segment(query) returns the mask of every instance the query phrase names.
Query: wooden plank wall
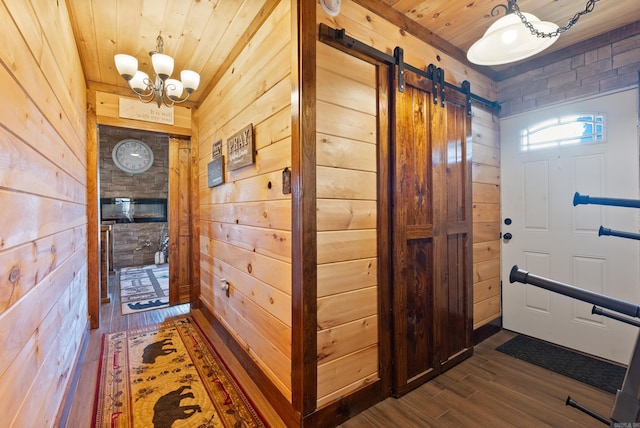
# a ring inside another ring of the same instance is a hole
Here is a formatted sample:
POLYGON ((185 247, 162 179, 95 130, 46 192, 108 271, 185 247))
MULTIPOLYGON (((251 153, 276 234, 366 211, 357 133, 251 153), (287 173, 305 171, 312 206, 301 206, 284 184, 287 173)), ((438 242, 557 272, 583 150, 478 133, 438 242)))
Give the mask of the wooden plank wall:
POLYGON ((473 318, 474 330, 501 316, 500 271, 500 242, 499 238, 501 217, 500 208, 500 153, 499 122, 498 117, 490 112, 473 106, 472 111, 472 176, 473 224, 473 275, 474 291, 473 318))
POLYGON ((85 83, 65 3, 22 0, 11 0, 0 3, 0 41, 0 72, 3 100, 0 106, 0 274, 0 409, 4 426, 53 426, 81 346, 81 340, 88 329, 87 286, 87 249, 86 98, 85 83))
POLYGON ((316 138, 317 178, 318 340, 318 407, 346 395, 378 378, 377 229, 377 79, 375 66, 320 42, 317 45, 317 134, 316 138))
POLYGON ((291 402, 291 197, 282 191, 282 171, 291 165, 291 27, 290 2, 282 0, 231 65, 199 108, 197 124, 199 147, 198 181, 200 226, 200 300, 247 351, 284 396, 291 402), (255 164, 232 171, 225 169, 224 184, 213 188, 207 187, 207 165, 211 160, 213 143, 222 139, 225 161, 227 157, 227 139, 250 123, 254 128, 255 164), (230 282, 229 298, 221 288, 221 278, 230 282))
MULTIPOLYGON (((474 229, 474 329, 479 327, 500 316, 499 261, 499 229, 500 223, 499 200, 499 140, 497 119, 490 113, 475 105, 472 111, 472 156, 473 192, 472 196, 474 229)), ((331 27, 346 30, 346 34, 392 56, 395 46, 404 48, 404 59, 409 64, 424 69, 430 64, 443 68, 448 82, 459 85, 465 80, 470 81, 472 92, 487 99, 496 100, 497 89, 494 82, 427 44, 390 21, 393 17, 384 18, 376 15, 350 0, 343 0, 340 14, 336 17, 330 17, 319 7, 317 11, 318 23, 324 23, 331 27)), ((342 67, 341 63, 333 68, 342 67)))

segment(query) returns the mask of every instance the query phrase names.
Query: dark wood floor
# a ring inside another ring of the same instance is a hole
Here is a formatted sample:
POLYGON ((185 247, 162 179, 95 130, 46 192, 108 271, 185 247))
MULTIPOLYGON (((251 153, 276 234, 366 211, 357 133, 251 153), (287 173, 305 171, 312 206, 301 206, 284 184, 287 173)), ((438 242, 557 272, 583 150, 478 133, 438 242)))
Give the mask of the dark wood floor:
POLYGON ((594 427, 606 426, 589 416, 564 404, 568 396, 606 417, 610 415, 614 395, 592 387, 498 352, 495 348, 516 335, 512 332, 502 331, 475 347, 473 356, 419 388, 407 394, 400 399, 389 398, 343 424, 343 428, 374 427, 594 427))
MULTIPOLYGON (((341 425, 345 428, 374 427, 600 427, 604 425, 573 408, 564 405, 567 395, 605 416, 609 416, 614 396, 581 383, 495 351, 495 347, 515 336, 512 332, 502 331, 477 346, 472 357, 428 383, 399 399, 389 398, 341 425)), ((185 305, 121 316, 119 296, 114 291, 111 303, 101 306, 101 328, 91 331, 87 350, 80 372, 80 376, 65 427, 74 428, 89 427, 91 422, 102 334, 160 322, 168 318, 188 314, 189 306, 185 305)), ((252 400, 272 427, 284 426, 278 415, 231 354, 222 344, 221 340, 212 329, 206 332, 252 400)), ((193 315, 197 319, 202 316, 196 311, 193 315)))

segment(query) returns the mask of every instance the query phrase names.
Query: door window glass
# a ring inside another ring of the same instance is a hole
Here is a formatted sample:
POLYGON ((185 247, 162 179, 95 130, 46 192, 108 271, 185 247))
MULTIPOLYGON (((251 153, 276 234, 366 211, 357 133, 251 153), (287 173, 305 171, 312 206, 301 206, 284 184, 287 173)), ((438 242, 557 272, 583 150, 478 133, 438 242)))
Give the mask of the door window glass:
POLYGON ((550 148, 554 148, 571 145, 587 143, 598 143, 605 142, 605 126, 604 115, 600 114, 574 114, 553 118, 533 124, 525 129, 521 130, 521 151, 527 151, 550 148))

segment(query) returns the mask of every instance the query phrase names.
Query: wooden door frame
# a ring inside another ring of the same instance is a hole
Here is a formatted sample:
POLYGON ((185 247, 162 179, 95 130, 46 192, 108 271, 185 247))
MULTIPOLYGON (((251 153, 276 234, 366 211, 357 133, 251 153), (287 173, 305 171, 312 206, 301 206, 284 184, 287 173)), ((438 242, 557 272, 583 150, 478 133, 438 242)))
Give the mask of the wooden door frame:
POLYGON ((100 327, 100 256, 101 252, 100 241, 99 196, 99 142, 95 91, 88 89, 87 94, 87 177, 87 277, 88 311, 90 329, 96 329, 100 327))
MULTIPOLYGON (((351 416, 367 409, 391 395, 392 377, 391 343, 392 325, 392 316, 390 302, 390 244, 390 194, 389 181, 390 165, 389 154, 390 138, 389 117, 390 65, 370 56, 348 48, 340 44, 331 43, 326 40, 320 40, 331 46, 354 57, 374 65, 376 69, 378 87, 377 112, 378 116, 377 127, 377 196, 378 200, 377 211, 377 246, 378 299, 377 303, 378 313, 378 367, 379 379, 348 395, 308 415, 303 415, 302 426, 331 426, 345 421, 351 416)), ((314 351, 316 351, 317 323, 313 323, 311 333, 314 337, 314 351)), ((306 148, 315 152, 315 132, 312 139, 313 147, 306 148)), ((317 262, 314 255, 313 268, 317 271, 317 262)), ((314 353, 313 365, 317 368, 317 359, 314 353)), ((315 105, 315 92, 313 92, 313 98, 309 101, 315 105)), ((306 165, 315 171, 315 157, 312 166, 306 165)), ((311 238, 315 243, 316 235, 315 231, 311 238)), ((310 284, 305 284, 305 289, 310 284)), ((315 37, 312 43, 316 43, 315 37)))
POLYGON ((376 66, 378 100, 377 101, 377 193, 377 254, 378 292, 377 296, 378 320, 378 366, 379 380, 319 410, 304 421, 304 426, 321 426, 332 425, 348 419, 347 414, 355 414, 365 410, 391 395, 392 381, 392 362, 391 347, 393 330, 392 326, 391 295, 390 284, 391 274, 390 251, 390 198, 391 194, 390 181, 390 132, 389 115, 391 86, 390 81, 392 67, 387 63, 339 44, 330 43, 324 40, 329 45, 349 55, 376 66))
MULTIPOLYGON (((142 131, 165 133, 169 136, 174 135, 180 137, 191 138, 192 132, 191 127, 174 126, 101 115, 99 110, 107 107, 99 105, 96 99, 97 88, 90 84, 87 93, 87 184, 87 283, 88 315, 91 329, 96 329, 100 327, 100 239, 99 196, 100 191, 99 168, 99 136, 98 129, 99 125, 104 125, 131 129, 142 131)), ((191 110, 184 107, 174 107, 181 110, 180 114, 181 118, 180 123, 184 122, 185 111, 188 112, 190 122, 191 110)), ((196 276, 192 274, 192 279, 195 280, 196 276)))
POLYGON ((188 279, 189 290, 188 297, 190 302, 193 296, 192 247, 194 237, 192 223, 193 219, 192 215, 194 192, 192 178, 194 174, 193 158, 191 154, 192 143, 189 138, 172 135, 168 135, 169 170, 168 175, 168 225, 169 247, 168 251, 169 277, 169 302, 170 306, 186 303, 183 299, 186 293, 181 293, 181 289, 188 279), (184 150, 188 150, 188 157, 184 158, 184 150))
POLYGON ((378 139, 378 189, 377 193, 378 201, 378 220, 377 230, 378 252, 378 313, 379 371, 381 382, 381 400, 391 395, 393 383, 393 361, 392 348, 394 329, 393 324, 392 301, 391 224, 391 205, 392 199, 391 164, 392 158, 390 154, 391 144, 391 123, 390 119, 391 93, 393 89, 391 75, 393 67, 385 63, 371 59, 368 61, 376 66, 378 85, 378 127, 377 131, 378 139))

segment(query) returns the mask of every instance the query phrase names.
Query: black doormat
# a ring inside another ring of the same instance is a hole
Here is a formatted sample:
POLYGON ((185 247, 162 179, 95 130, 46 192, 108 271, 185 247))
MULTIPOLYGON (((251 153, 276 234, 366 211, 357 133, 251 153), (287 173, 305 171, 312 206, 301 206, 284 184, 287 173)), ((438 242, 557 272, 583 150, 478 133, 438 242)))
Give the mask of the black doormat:
POLYGON ((590 385, 607 392, 614 393, 621 389, 626 372, 626 368, 551 344, 528 336, 519 335, 497 347, 498 351, 590 385))

